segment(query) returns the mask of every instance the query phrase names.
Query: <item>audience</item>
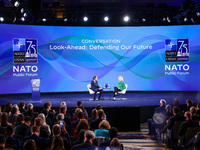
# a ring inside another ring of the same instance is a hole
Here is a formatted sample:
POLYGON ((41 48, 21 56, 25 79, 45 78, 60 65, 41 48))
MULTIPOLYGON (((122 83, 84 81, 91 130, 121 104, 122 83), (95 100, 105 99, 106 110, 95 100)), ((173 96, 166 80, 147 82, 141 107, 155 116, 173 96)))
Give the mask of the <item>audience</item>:
MULTIPOLYGON (((28 150, 58 150, 70 149, 74 150, 83 149, 96 149, 93 142, 96 137, 104 137, 106 141, 96 144, 99 145, 99 149, 105 150, 106 149, 123 149, 123 145, 119 141, 117 138, 117 134, 118 130, 114 127, 112 127, 106 119, 106 116, 103 109, 101 105, 97 105, 92 111, 91 118, 88 119, 88 114, 86 110, 83 106, 81 101, 78 101, 76 105, 75 113, 72 117, 67 109, 66 101, 61 103, 59 109, 56 109, 58 113, 51 109, 51 102, 44 103, 43 110, 38 111, 34 112, 33 108, 33 104, 29 103, 26 111, 24 102, 20 102, 19 107, 16 104, 12 106, 10 102, 6 104, 4 108, 4 112, 0 113, 0 150, 6 147, 12 148, 8 146, 15 146, 19 149, 28 150)), ((200 113, 199 108, 199 104, 197 104, 196 109, 193 105, 193 101, 190 99, 186 100, 187 106, 184 110, 187 110, 184 116, 181 115, 180 108, 181 107, 180 103, 175 103, 172 111, 170 104, 166 105, 166 101, 162 98, 160 101, 160 107, 155 108, 154 114, 163 114, 165 119, 166 126, 162 130, 162 132, 166 132, 170 140, 174 142, 172 138, 171 138, 173 130, 172 129, 176 121, 183 121, 178 129, 178 136, 181 142, 186 146, 191 145, 197 149, 200 148, 200 133, 198 133, 189 143, 185 143, 185 137, 188 127, 199 127, 199 118, 200 113)), ((157 122, 152 119, 148 119, 149 127, 149 132, 152 134, 158 126, 157 122)))

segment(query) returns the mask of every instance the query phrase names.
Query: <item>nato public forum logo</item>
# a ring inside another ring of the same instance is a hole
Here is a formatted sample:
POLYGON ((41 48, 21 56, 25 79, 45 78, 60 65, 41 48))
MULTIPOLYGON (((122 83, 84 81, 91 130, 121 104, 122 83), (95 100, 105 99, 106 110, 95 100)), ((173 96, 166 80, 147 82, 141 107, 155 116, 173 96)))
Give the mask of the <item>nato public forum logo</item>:
POLYGON ((36 63, 38 62, 37 45, 37 40, 35 39, 30 39, 18 38, 14 38, 13 41, 13 63, 36 63))
POLYGON ((189 60, 189 39, 166 39, 165 42, 165 49, 166 47, 165 56, 165 61, 168 62, 188 62, 189 60))

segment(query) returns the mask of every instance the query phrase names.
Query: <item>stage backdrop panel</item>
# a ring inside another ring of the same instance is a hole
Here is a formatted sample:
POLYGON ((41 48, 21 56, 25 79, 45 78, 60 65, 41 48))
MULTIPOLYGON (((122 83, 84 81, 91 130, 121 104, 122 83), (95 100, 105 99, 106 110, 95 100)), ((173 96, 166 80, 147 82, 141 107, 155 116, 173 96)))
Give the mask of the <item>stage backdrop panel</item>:
POLYGON ((200 49, 199 39, 200 31, 200 25, 174 26, 138 27, 69 27, 47 26, 18 25, 4 24, 0 24, 0 94, 21 93, 30 93, 31 89, 30 78, 42 78, 41 85, 41 92, 60 92, 87 91, 87 86, 91 81, 93 76, 97 75, 99 79, 99 85, 104 86, 107 82, 111 88, 117 86, 118 76, 122 75, 126 84, 128 84, 128 91, 200 91, 200 49))

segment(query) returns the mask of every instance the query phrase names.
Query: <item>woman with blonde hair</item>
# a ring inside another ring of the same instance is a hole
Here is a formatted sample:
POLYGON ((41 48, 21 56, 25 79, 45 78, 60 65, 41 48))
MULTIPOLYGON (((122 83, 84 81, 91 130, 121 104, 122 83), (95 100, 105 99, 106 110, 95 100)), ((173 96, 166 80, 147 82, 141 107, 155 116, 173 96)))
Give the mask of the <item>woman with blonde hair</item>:
POLYGON ((44 137, 52 135, 51 134, 51 130, 49 125, 47 124, 46 123, 46 118, 44 114, 42 113, 41 113, 37 116, 41 118, 42 125, 41 128, 42 132, 40 134, 41 137, 45 136, 44 137))
POLYGON ((95 135, 95 137, 100 137, 98 136, 103 137, 104 137, 108 139, 109 138, 109 134, 107 133, 109 133, 110 125, 108 121, 104 120, 102 120, 99 125, 99 129, 97 129, 94 131, 95 135))
POLYGON ((124 84, 123 77, 122 76, 118 76, 118 81, 119 79, 118 83, 118 87, 114 87, 114 98, 112 99, 116 100, 116 96, 118 93, 118 92, 123 90, 126 89, 125 82, 124 84))

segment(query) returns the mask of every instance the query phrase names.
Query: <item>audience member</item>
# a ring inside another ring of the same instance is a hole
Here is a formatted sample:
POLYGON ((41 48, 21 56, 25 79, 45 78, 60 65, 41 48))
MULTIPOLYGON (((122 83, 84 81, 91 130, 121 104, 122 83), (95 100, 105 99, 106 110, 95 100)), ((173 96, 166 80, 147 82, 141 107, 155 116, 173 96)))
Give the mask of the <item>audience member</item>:
POLYGON ((37 116, 40 117, 42 120, 41 119, 42 123, 41 121, 42 125, 40 129, 40 136, 43 137, 49 137, 51 134, 51 130, 49 125, 47 124, 46 123, 46 119, 44 114, 42 113, 41 113, 37 116))
POLYGON ((23 114, 19 114, 18 116, 17 114, 17 120, 15 126, 19 125, 25 122, 24 121, 25 118, 23 114))
POLYGON ((100 128, 99 127, 99 123, 103 120, 104 116, 104 112, 103 109, 99 109, 98 112, 98 118, 95 120, 91 121, 90 125, 90 129, 93 130, 100 128))
POLYGON ((5 104, 4 112, 6 112, 8 114, 11 112, 12 106, 11 102, 9 102, 5 104))
POLYGON ((110 125, 108 121, 104 120, 102 120, 99 125, 99 129, 97 129, 94 131, 95 135, 95 137, 104 137, 108 139, 109 138, 109 134, 107 133, 109 133, 110 125))
POLYGON ((5 112, 3 112, 1 116, 1 126, 3 127, 7 127, 8 125, 12 126, 12 124, 8 122, 8 114, 5 112))
POLYGON ((84 143, 75 145, 70 149, 73 150, 84 150, 88 149, 90 150, 94 150, 97 148, 93 145, 92 145, 95 138, 95 135, 93 131, 87 130, 84 135, 84 143))
POLYGON ((24 116, 30 116, 32 119, 31 123, 32 122, 33 123, 35 118, 37 117, 37 113, 34 112, 33 108, 33 104, 29 103, 27 106, 27 111, 24 112, 24 116))
POLYGON ((166 120, 168 120, 172 115, 173 117, 172 109, 170 105, 166 105, 165 109, 166 111, 166 120))
POLYGON ((40 137, 39 138, 40 131, 39 127, 37 125, 33 125, 35 126, 32 126, 31 131, 31 135, 24 137, 23 142, 24 143, 29 139, 33 139, 35 141, 36 145, 39 150, 45 150, 46 148, 46 142, 44 138, 40 137))
POLYGON ((121 148, 121 146, 120 142, 117 138, 113 138, 111 142, 110 143, 110 150, 120 150, 121 148))
MULTIPOLYGON (((156 114, 161 114, 166 115, 166 109, 165 111, 166 101, 163 99, 161 99, 160 102, 160 106, 155 108, 154 112, 154 116, 156 114)), ((155 121, 151 118, 152 119, 148 119, 148 125, 149 133, 147 134, 154 135, 155 135, 155 132, 156 126, 160 126, 158 125, 157 125, 155 121)))
POLYGON ((77 137, 78 137, 79 132, 83 129, 87 131, 88 129, 89 131, 89 125, 87 120, 85 119, 80 119, 80 120, 76 128, 76 130, 74 130, 74 135, 72 136, 77 137))
MULTIPOLYGON (((83 119, 83 115, 82 111, 80 111, 77 116, 78 117, 77 120, 71 123, 71 127, 69 128, 73 129, 77 129, 76 128, 81 119, 83 119)), ((76 108, 79 109, 81 108, 76 108)))
POLYGON ((11 111, 11 113, 8 117, 8 122, 15 125, 17 120, 17 107, 13 105, 11 111))
POLYGON ((0 150, 3 150, 5 147, 6 139, 5 141, 5 136, 1 134, 0 135, 0 150))
POLYGON ((19 105, 19 109, 20 113, 24 113, 26 111, 25 107, 25 103, 24 102, 20 102, 19 105))
POLYGON ((54 137, 56 136, 60 136, 61 134, 61 130, 65 131, 64 132, 64 137, 62 137, 64 142, 64 145, 65 149, 70 149, 71 143, 70 137, 66 129, 65 130, 65 126, 64 126, 61 128, 59 124, 55 124, 52 129, 53 136, 47 140, 47 147, 51 148, 50 147, 54 137))
POLYGON ((192 114, 188 111, 186 112, 185 113, 185 120, 187 121, 182 122, 180 126, 178 134, 181 140, 181 143, 184 144, 185 144, 184 140, 185 142, 185 136, 186 132, 189 127, 195 127, 199 126, 199 125, 198 121, 194 120, 192 120, 192 114))
POLYGON ((18 149, 21 149, 22 146, 20 140, 18 139, 16 139, 12 136, 14 135, 14 131, 12 126, 7 126, 6 131, 7 135, 6 140, 6 145, 11 144, 11 145, 15 145, 18 149))
POLYGON ((90 122, 97 119, 98 118, 97 109, 93 109, 92 112, 92 117, 88 119, 89 124, 90 122))
POLYGON ((190 109, 190 113, 192 114, 192 120, 198 120, 199 119, 197 115, 197 111, 195 107, 193 105, 190 109))
POLYGON ((14 135, 23 137, 27 136, 31 134, 31 129, 30 124, 31 126, 31 120, 30 116, 26 116, 24 120, 25 121, 20 124, 16 126, 15 125, 14 131, 14 135))
POLYGON ((23 148, 23 150, 37 150, 36 144, 34 140, 33 139, 29 139, 24 143, 23 148))
POLYGON ((84 142, 84 135, 86 130, 83 129, 82 128, 78 134, 78 139, 72 143, 72 147, 74 145, 80 144, 84 142))
POLYGON ((193 105, 193 100, 189 99, 186 101, 186 103, 187 105, 185 109, 184 108, 184 112, 189 111, 190 111, 190 109, 193 105))
POLYGON ((60 136, 55 136, 52 141, 52 142, 50 150, 65 150, 63 138, 60 136))
POLYGON ((42 112, 43 114, 45 110, 46 111, 48 112, 48 116, 51 120, 51 122, 54 122, 55 120, 55 111, 50 111, 51 109, 51 103, 50 102, 46 102, 45 104, 44 102, 43 108, 43 112, 42 112))
POLYGON ((70 128, 71 122, 71 116, 68 112, 67 114, 67 106, 61 106, 59 112, 60 114, 61 112, 64 116, 64 118, 65 124, 69 126, 70 128))
POLYGON ((76 105, 77 108, 81 108, 83 112, 85 118, 88 119, 88 114, 86 110, 82 104, 81 100, 80 102, 79 100, 76 105))
MULTIPOLYGON (((77 120, 78 119, 78 115, 81 111, 83 113, 82 109, 80 108, 76 108, 75 112, 71 118, 71 122, 73 122, 77 120)), ((83 115, 83 114, 82 113, 82 115, 83 115)))

